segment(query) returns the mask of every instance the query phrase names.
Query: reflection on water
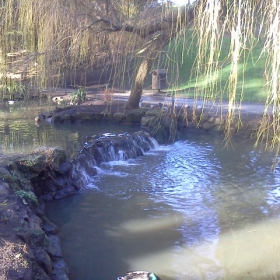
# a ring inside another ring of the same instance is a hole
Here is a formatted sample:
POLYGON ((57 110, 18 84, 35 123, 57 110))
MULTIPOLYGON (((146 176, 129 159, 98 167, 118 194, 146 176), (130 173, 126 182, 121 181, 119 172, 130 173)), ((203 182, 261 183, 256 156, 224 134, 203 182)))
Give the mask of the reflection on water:
POLYGON ((109 132, 114 132, 135 131, 136 127, 121 127, 111 126, 107 124, 96 125, 84 124, 74 125, 68 124, 58 125, 54 126, 46 122, 43 122, 39 125, 35 123, 34 119, 39 113, 48 112, 54 110, 55 106, 47 100, 42 99, 35 101, 19 101, 12 105, 5 103, 0 103, 0 155, 3 154, 18 153, 29 152, 41 146, 60 146, 70 155, 74 152, 81 150, 83 145, 86 141, 87 136, 92 136, 100 133, 109 132))
POLYGON ((69 263, 72 279, 114 279, 128 270, 146 270, 153 271, 165 280, 178 279, 279 279, 280 244, 279 231, 280 233, 279 170, 271 172, 271 154, 253 150, 251 143, 243 142, 234 143, 232 148, 222 149, 222 139, 205 136, 193 136, 187 140, 163 147, 135 160, 119 164, 115 162, 102 165, 99 175, 94 178, 92 184, 78 195, 50 203, 48 209, 51 219, 59 225, 65 257, 69 263))

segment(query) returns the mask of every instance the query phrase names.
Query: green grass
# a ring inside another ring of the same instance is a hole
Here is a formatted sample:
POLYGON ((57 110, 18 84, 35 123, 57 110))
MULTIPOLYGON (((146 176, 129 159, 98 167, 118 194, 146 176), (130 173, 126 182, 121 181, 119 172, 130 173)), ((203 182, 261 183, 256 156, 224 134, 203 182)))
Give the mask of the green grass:
MULTIPOLYGON (((167 78, 170 86, 168 90, 177 92, 188 97, 219 99, 228 100, 228 91, 227 87, 231 68, 230 61, 227 56, 230 43, 230 38, 225 38, 224 41, 219 63, 219 70, 215 73, 215 77, 208 79, 204 76, 199 76, 196 80, 192 75, 192 68, 194 64, 197 53, 196 52, 197 48, 194 43, 192 45, 191 43, 190 35, 185 44, 182 40, 178 42, 172 42, 167 49, 167 55, 170 59, 171 63, 167 66, 168 72, 167 78), (205 90, 212 85, 215 78, 216 83, 214 91, 209 90, 209 95, 205 94, 205 90)), ((262 49, 262 43, 257 43, 254 49, 251 51, 246 50, 240 60, 236 100, 255 103, 264 103, 266 99, 265 81, 264 80, 265 57, 263 56, 259 59, 262 49)))

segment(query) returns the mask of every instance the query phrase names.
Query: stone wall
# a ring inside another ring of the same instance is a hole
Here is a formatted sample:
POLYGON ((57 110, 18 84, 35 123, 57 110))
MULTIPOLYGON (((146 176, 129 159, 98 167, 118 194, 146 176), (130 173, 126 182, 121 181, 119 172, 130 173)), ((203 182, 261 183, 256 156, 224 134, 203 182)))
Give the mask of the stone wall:
MULTIPOLYGON (((190 132, 207 132, 224 134, 225 130, 225 115, 220 113, 207 111, 200 108, 195 110, 192 108, 165 108, 160 106, 144 107, 133 110, 126 110, 119 107, 117 111, 109 107, 103 111, 98 110, 93 106, 75 106, 51 112, 42 116, 38 116, 39 119, 44 119, 54 124, 86 122, 109 122, 122 125, 122 124, 138 126, 146 130, 161 143, 173 141, 179 138, 181 133, 190 132)), ((256 137, 262 115, 248 114, 242 117, 242 122, 238 115, 231 125, 231 134, 251 138, 256 137)))
POLYGON ((70 184, 66 178, 70 168, 65 166, 66 162, 66 152, 59 148, 42 148, 28 155, 20 155, 2 157, 0 164, 0 218, 1 222, 0 231, 0 248, 2 261, 0 261, 1 279, 14 280, 22 279, 25 280, 65 280, 69 279, 67 266, 63 258, 59 237, 56 235, 58 228, 45 216, 43 197, 51 192, 53 197, 61 197, 65 188, 64 195, 69 194, 67 190, 67 183, 70 184))
POLYGON ((155 142, 148 133, 141 131, 131 134, 125 133, 118 135, 105 134, 91 141, 75 156, 71 160, 66 157, 66 152, 58 147, 42 147, 29 154, 2 157, 0 162, 0 251, 2 259, 0 263, 1 279, 6 280, 68 280, 68 269, 63 257, 59 239, 57 235, 58 227, 49 220, 45 213, 45 202, 77 193, 86 182, 81 181, 82 176, 96 176, 96 166, 102 162, 114 160, 124 160, 141 156, 150 149, 155 147, 155 142))

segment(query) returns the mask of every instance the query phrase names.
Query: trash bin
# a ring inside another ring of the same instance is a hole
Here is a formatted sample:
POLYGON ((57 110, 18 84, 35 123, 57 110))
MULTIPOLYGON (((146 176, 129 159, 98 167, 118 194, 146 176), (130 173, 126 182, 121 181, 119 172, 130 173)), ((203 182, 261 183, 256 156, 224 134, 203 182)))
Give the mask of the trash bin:
POLYGON ((166 76, 167 71, 164 69, 155 69, 151 72, 152 74, 152 90, 157 90, 159 91, 167 87, 166 76))

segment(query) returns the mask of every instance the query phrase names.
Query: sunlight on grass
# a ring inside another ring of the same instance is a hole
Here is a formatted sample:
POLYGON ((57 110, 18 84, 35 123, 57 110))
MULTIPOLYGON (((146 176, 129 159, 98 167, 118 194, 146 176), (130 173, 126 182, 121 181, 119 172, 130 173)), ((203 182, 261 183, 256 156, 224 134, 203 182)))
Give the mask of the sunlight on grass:
MULTIPOLYGON (((169 91, 174 91, 192 98, 204 98, 205 92, 201 89, 209 87, 215 82, 217 83, 216 91, 218 98, 222 98, 224 101, 228 101, 228 93, 227 89, 229 76, 231 71, 231 64, 227 57, 230 38, 225 38, 223 45, 224 47, 221 51, 221 59, 218 69, 211 78, 204 75, 197 77, 192 77, 192 68, 195 64, 196 50, 196 44, 189 37, 184 44, 182 41, 172 45, 167 48, 167 56, 170 57, 172 62, 168 65, 168 71, 169 91), (188 51, 184 50, 185 45, 189 43, 188 51), (177 65, 173 66, 172 61, 173 62, 177 65)), ((264 73, 266 56, 260 56, 263 46, 260 42, 252 51, 246 51, 238 65, 237 101, 258 102, 264 103, 266 101, 267 91, 265 88, 264 73)), ((213 94, 209 93, 210 97, 214 97, 213 94)), ((191 36, 189 32, 187 36, 191 36)))

